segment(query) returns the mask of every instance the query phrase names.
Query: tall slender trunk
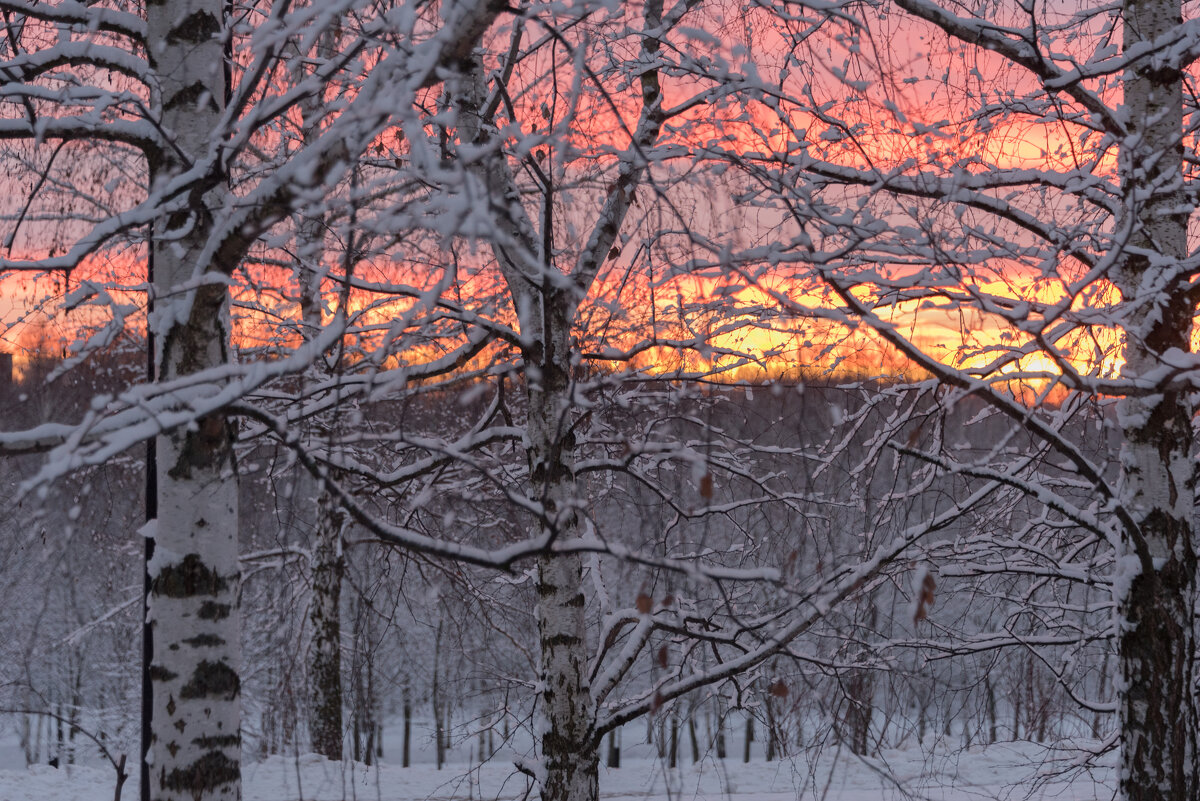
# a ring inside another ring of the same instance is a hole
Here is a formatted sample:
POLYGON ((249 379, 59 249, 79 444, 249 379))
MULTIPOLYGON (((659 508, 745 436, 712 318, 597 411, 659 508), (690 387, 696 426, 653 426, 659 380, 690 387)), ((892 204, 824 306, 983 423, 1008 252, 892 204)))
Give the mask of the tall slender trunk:
MULTIPOLYGON (((310 621, 313 634, 309 665, 309 708, 311 743, 313 750, 332 760, 341 760, 343 753, 343 691, 341 673, 341 589, 345 568, 341 539, 347 518, 323 485, 317 493, 315 536, 312 554, 312 595, 310 621)), ((324 268, 326 221, 322 216, 301 216, 297 223, 297 254, 296 279, 305 340, 312 340, 323 327, 322 281, 325 276, 324 268)), ((300 103, 303 141, 307 146, 318 139, 320 122, 324 113, 324 96, 318 92, 300 103)), ((317 60, 324 61, 336 53, 338 33, 336 26, 329 26, 319 34, 315 52, 317 60)), ((297 52, 297 80, 304 78, 307 60, 297 52)), ((352 240, 345 247, 352 248, 352 240)))
POLYGON ((343 751, 343 700, 341 669, 341 635, 340 612, 341 585, 345 567, 341 544, 341 535, 344 517, 329 494, 322 492, 318 508, 316 538, 312 558, 312 596, 310 610, 310 621, 313 634, 310 668, 310 729, 312 750, 331 760, 341 760, 343 751))
POLYGON ((439 673, 442 630, 443 623, 439 621, 435 639, 431 697, 432 710, 435 726, 435 741, 436 769, 441 770, 445 760, 445 753, 444 718, 442 712, 442 702, 440 690, 440 678, 439 673))
MULTIPOLYGON (((554 167, 542 182, 542 228, 538 232, 521 200, 522 193, 500 144, 504 141, 491 118, 482 117, 489 93, 482 62, 475 61, 454 90, 459 108, 458 133, 463 142, 495 155, 471 161, 471 167, 497 206, 507 210, 496 219, 505 239, 522 244, 522 248, 494 248, 520 323, 528 405, 526 431, 531 493, 544 509, 543 532, 550 535, 551 547, 538 558, 536 591, 539 632, 541 741, 543 801, 593 801, 598 798, 599 741, 595 733, 596 707, 590 689, 581 556, 554 551, 552 543, 576 539, 583 530, 577 507, 582 492, 574 473, 571 323, 578 303, 584 297, 614 245, 647 166, 624 160, 602 206, 595 228, 567 281, 556 259, 554 167)), ((643 108, 635 136, 642 155, 656 143, 664 119, 657 65, 641 71, 643 108)), ((641 46, 647 62, 655 62, 662 32, 662 0, 649 0, 644 4, 645 32, 641 46)))
POLYGON ((412 716, 412 709, 410 691, 409 686, 406 681, 403 692, 403 720, 402 743, 402 767, 406 768, 410 767, 410 751, 412 716))
MULTIPOLYGON (((153 539, 147 618, 152 630, 149 671, 151 690, 150 796, 156 801, 200 801, 241 798, 240 735, 238 505, 233 449, 234 427, 224 415, 214 412, 192 426, 166 431, 156 439, 157 521, 145 530, 153 539)), ((225 100, 222 0, 166 0, 146 3, 148 57, 159 85, 162 128, 173 141, 160 162, 150 164, 151 186, 159 186, 183 168, 186 161, 206 155, 225 100)), ((156 315, 152 321, 158 350, 158 379, 165 382, 229 362, 229 300, 224 282, 197 283, 196 262, 212 229, 212 210, 224 202, 223 180, 214 174, 206 191, 193 191, 188 207, 156 225, 153 248, 156 315)))
POLYGON ((715 731, 712 734, 712 743, 715 748, 717 758, 723 760, 727 757, 727 743, 725 729, 726 708, 722 700, 722 696, 719 695, 714 698, 714 704, 716 708, 714 727, 715 731))
POLYGON ((695 720, 695 708, 693 707, 687 719, 687 727, 692 757, 692 764, 698 764, 701 756, 695 720))
POLYGON ((745 722, 745 734, 743 746, 743 763, 749 763, 751 758, 751 750, 754 739, 754 719, 747 711, 745 722))
MULTIPOLYGON (((1106 650, 1100 669, 1096 694, 1096 698, 1103 698, 1108 691, 1108 687, 1110 666, 1110 656, 1106 650)), ((1103 713, 1098 710, 1093 715, 1091 730, 1091 735, 1093 739, 1100 739, 1103 732, 1103 713)))
MULTIPOLYGON (((1196 644, 1193 622, 1196 562, 1193 526, 1194 486, 1192 407, 1187 391, 1168 388, 1158 393, 1124 398, 1119 406, 1124 438, 1121 454, 1122 501, 1128 513, 1122 533, 1123 553, 1118 553, 1118 606, 1119 718, 1122 735, 1119 782, 1120 794, 1130 801, 1194 801, 1200 796, 1194 666, 1196 644)), ((1130 131, 1119 158, 1128 219, 1133 231, 1114 278, 1121 291, 1125 322, 1125 377, 1142 378, 1189 352, 1194 304, 1188 290, 1189 276, 1178 268, 1187 255, 1187 204, 1183 192, 1183 85, 1181 72, 1155 56, 1134 61, 1124 75, 1124 106, 1130 131)), ((1176 29, 1182 22, 1180 0, 1126 0, 1124 7, 1124 44, 1127 51, 1176 29)))
POLYGON ((985 673, 984 683, 985 687, 985 694, 986 712, 988 728, 988 743, 991 744, 997 742, 997 719, 995 693, 989 675, 985 673))
POLYGON ((678 764, 679 721, 676 710, 673 708, 669 717, 669 727, 670 731, 669 738, 668 767, 674 770, 678 764))

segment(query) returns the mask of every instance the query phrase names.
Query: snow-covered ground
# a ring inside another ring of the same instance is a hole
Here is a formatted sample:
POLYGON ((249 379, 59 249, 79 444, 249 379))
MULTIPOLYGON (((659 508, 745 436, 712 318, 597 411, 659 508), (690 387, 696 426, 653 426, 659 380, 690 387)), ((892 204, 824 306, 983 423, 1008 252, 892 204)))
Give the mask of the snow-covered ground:
MULTIPOLYGON (((831 801, 881 801, 885 799, 929 799, 933 801, 1034 798, 1049 801, 1106 801, 1112 797, 1111 755, 1097 771, 1073 773, 1069 781, 1058 774, 1064 760, 1077 758, 1079 751, 1061 752, 1033 743, 1005 743, 940 755, 911 750, 883 752, 878 759, 862 760, 846 752, 827 751, 811 761, 803 756, 770 762, 708 759, 670 771, 658 759, 627 759, 619 770, 601 769, 601 795, 617 801, 678 801, 732 799, 739 801, 797 801, 804 798, 831 801)), ((313 754, 290 758, 276 757, 244 766, 246 801, 386 801, 524 799, 528 788, 526 779, 500 758, 482 766, 454 763, 439 771, 425 762, 406 769, 390 764, 368 767, 359 764, 330 762, 313 754)), ((59 769, 38 765, 28 769, 0 770, 0 801, 111 801, 115 775, 111 768, 81 766, 59 769)), ((123 787, 123 801, 136 801, 139 793, 135 776, 123 787)))

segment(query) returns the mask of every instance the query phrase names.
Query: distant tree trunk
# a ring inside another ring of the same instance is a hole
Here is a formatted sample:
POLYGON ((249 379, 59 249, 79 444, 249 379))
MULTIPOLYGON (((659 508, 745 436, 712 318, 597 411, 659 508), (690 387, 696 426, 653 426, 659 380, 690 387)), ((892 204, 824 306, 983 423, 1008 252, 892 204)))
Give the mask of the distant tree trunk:
MULTIPOLYGON (((1102 699, 1108 691, 1108 682, 1110 666, 1109 652, 1106 651, 1102 661, 1097 684, 1097 697, 1102 699)), ((1103 717, 1101 712, 1097 711, 1093 714, 1091 730, 1092 739, 1100 739, 1103 733, 1102 722, 1103 724, 1103 717)))
POLYGON ((1027 733, 1039 742, 1043 742, 1042 727, 1042 722, 1039 718, 1035 668, 1033 658, 1027 658, 1025 665, 1024 699, 1026 706, 1026 712, 1025 716, 1027 733))
MULTIPOLYGON (((71 705, 68 714, 68 764, 74 764, 76 759, 76 738, 80 730, 78 725, 83 704, 82 691, 83 672, 81 663, 76 668, 74 674, 74 682, 71 705)), ((103 737, 103 731, 99 735, 103 737)))
POLYGON ((918 707, 917 712, 918 717, 917 724, 917 730, 918 744, 923 745, 926 734, 928 713, 926 699, 918 695, 917 702, 918 707))
POLYGON ((441 771, 445 761, 445 751, 444 720, 442 712, 443 703, 440 690, 440 670, 441 644, 443 624, 440 620, 435 635, 434 656, 431 695, 432 713, 434 717, 436 768, 441 771))
POLYGON ((765 700, 764 707, 766 718, 767 739, 766 748, 766 762, 774 761, 777 755, 778 742, 776 721, 774 711, 774 700, 768 692, 765 700))
MULTIPOLYGON (((865 669, 850 668, 841 682, 843 693, 843 711, 840 722, 841 735, 852 752, 860 756, 868 755, 870 747, 870 731, 874 710, 875 679, 873 673, 865 669)), ((863 616, 862 625, 856 624, 862 638, 868 637, 877 628, 878 608, 873 598, 867 597, 864 601, 866 608, 858 610, 863 616)), ((864 656, 864 649, 860 648, 853 652, 855 659, 864 656)))
POLYGON ((336 507, 328 493, 322 493, 318 509, 316 537, 312 555, 312 596, 310 606, 310 623, 312 634, 310 672, 310 722, 311 744, 313 751, 331 760, 341 760, 343 753, 343 701, 341 667, 341 586, 345 567, 341 544, 344 513, 336 507))
POLYGON ((33 764, 37 761, 36 748, 34 741, 33 727, 31 722, 33 717, 31 714, 21 714, 19 717, 18 731, 19 743, 23 753, 25 761, 27 767, 33 764))
POLYGON ((66 741, 64 723, 64 709, 61 703, 56 704, 54 714, 55 736, 55 749, 52 764, 56 767, 68 762, 65 758, 66 748, 66 741))
POLYGON ((481 686, 479 689, 479 695, 481 699, 481 706, 479 718, 480 722, 480 727, 477 738, 478 758, 480 763, 486 761, 487 735, 491 729, 492 721, 491 711, 487 707, 487 698, 481 686))
MULTIPOLYGON (((235 428, 223 414, 213 413, 188 426, 165 431, 156 438, 157 521, 144 530, 153 540, 147 617, 152 630, 151 662, 147 668, 151 682, 150 796, 156 801, 202 801, 241 798, 240 735, 238 503, 233 447, 235 428)), ((226 95, 222 33, 225 29, 223 0, 167 0, 145 4, 147 55, 161 88, 161 128, 171 134, 173 146, 150 164, 149 184, 158 186, 208 153, 212 132, 218 128, 226 95)), ((187 208, 156 224, 153 242, 156 342, 160 353, 156 378, 166 382, 230 362, 228 290, 224 281, 203 281, 194 271, 213 224, 212 209, 226 203, 223 182, 215 175, 211 191, 192 195, 187 208)))
POLYGON ((411 692, 408 684, 406 681, 403 692, 403 723, 402 746, 402 767, 406 768, 410 767, 411 728, 412 724, 412 713, 411 692))
POLYGON ((1014 693, 1012 699, 1013 714, 1012 725, 1012 740, 1016 741, 1020 739, 1021 707, 1019 695, 1014 693))
POLYGON ((718 700, 718 707, 715 722, 715 747, 717 758, 723 760, 727 758, 727 745, 725 729, 725 710, 723 705, 718 700))
MULTIPOLYGON (((342 760, 344 744, 342 668, 341 661, 341 590, 345 567, 342 540, 347 518, 325 486, 317 491, 311 570, 312 576, 310 619, 312 638, 309 665, 309 707, 311 746, 313 750, 331 760, 342 760)), ((326 221, 322 216, 306 217, 297 220, 297 251, 296 280, 305 341, 311 341, 324 326, 323 292, 326 221)), ((319 138, 319 122, 325 112, 323 95, 318 92, 300 103, 302 135, 306 146, 319 138)), ((337 27, 329 26, 319 34, 315 55, 321 62, 337 53, 337 27)), ((297 81, 303 80, 310 60, 297 53, 297 81)), ((355 246, 352 240, 344 243, 349 252, 355 246)), ((311 477, 305 476, 301 480, 312 481, 311 477)))
POLYGON ((996 702, 994 688, 989 675, 985 674, 984 678, 984 682, 986 698, 986 713, 988 725, 988 743, 991 744, 997 742, 997 725, 996 702))
POLYGON ((620 746, 618 737, 620 729, 618 728, 609 731, 608 744, 608 748, 606 764, 609 769, 619 769, 621 757, 620 746))
POLYGON ((363 761, 366 766, 370 766, 374 764, 376 727, 373 722, 368 720, 364 725, 365 731, 365 741, 363 751, 364 757, 363 761))
POLYGON ((679 723, 677 713, 673 707, 669 720, 670 730, 668 768, 675 769, 678 764, 679 723))
POLYGON ((378 718, 376 711, 377 699, 375 690, 372 642, 373 638, 371 614, 367 604, 360 596, 356 601, 356 612, 354 620, 354 660, 351 672, 353 680, 352 725, 352 751, 353 759, 371 766, 375 756, 375 737, 378 718))
POLYGON ((743 758, 743 763, 749 763, 751 758, 751 745, 754 740, 754 719, 747 711, 745 722, 745 732, 743 758))
POLYGON ((689 714, 687 721, 687 726, 692 756, 692 763, 697 764, 700 760, 701 755, 695 722, 693 709, 693 714, 689 714))
POLYGON ((452 732, 452 714, 453 706, 445 697, 443 692, 443 700, 442 704, 443 710, 443 721, 441 729, 443 740, 443 752, 447 754, 451 751, 453 745, 452 732))

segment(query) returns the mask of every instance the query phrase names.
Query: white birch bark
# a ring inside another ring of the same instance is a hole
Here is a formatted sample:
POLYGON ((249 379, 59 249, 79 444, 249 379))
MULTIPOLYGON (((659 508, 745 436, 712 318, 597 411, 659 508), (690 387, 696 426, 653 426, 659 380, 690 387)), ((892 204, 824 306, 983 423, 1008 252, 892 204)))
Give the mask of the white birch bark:
MULTIPOLYGON (((598 798, 599 743, 594 730, 597 709, 591 691, 581 555, 549 552, 539 557, 537 582, 539 643, 541 660, 540 703, 544 721, 541 736, 542 798, 546 801, 593 801, 598 798)), ((563 291, 544 286, 539 296, 544 327, 537 345, 525 356, 529 365, 531 358, 537 370, 527 372, 530 487, 545 509, 545 525, 556 540, 576 539, 582 535, 578 506, 583 492, 575 477, 571 426, 570 319, 568 309, 573 307, 563 291)))
MULTIPOLYGON (((148 752, 151 798, 157 801, 199 801, 240 798, 240 711, 238 585, 237 489, 233 459, 234 428, 222 414, 212 414, 191 427, 167 431, 157 438, 158 519, 148 532, 154 538, 148 620, 152 630, 152 734, 148 752)), ((151 167, 151 181, 159 184, 186 167, 185 161, 207 153, 225 97, 222 0, 161 0, 147 3, 147 37, 150 62, 158 86, 162 128, 176 147, 151 167)), ((212 227, 212 212, 222 200, 222 181, 214 176, 207 192, 194 192, 186 213, 178 213, 156 226, 153 249, 156 310, 152 321, 158 342, 157 375, 162 381, 221 365, 229 360, 229 297, 223 281, 184 291, 177 288, 194 281, 193 267, 212 227)))
MULTIPOLYGON (((1124 527, 1115 593, 1118 606, 1119 716, 1121 732, 1120 795, 1130 801, 1200 799, 1196 742, 1198 721, 1193 679, 1196 642, 1193 623, 1196 559, 1193 527, 1194 483, 1192 405, 1185 391, 1171 391, 1124 398, 1119 405, 1124 436, 1121 454, 1122 499, 1132 518, 1124 527)), ((1125 376, 1136 379, 1160 369, 1172 350, 1189 352, 1194 306, 1178 264, 1187 256, 1187 216, 1183 194, 1182 144, 1183 104, 1181 72, 1161 66, 1155 58, 1142 58, 1124 73, 1124 104, 1129 133, 1122 148, 1120 164, 1128 223, 1134 229, 1115 275, 1126 309, 1125 376)), ((1182 23, 1179 0, 1127 0, 1124 7, 1126 50, 1159 37, 1182 23)))

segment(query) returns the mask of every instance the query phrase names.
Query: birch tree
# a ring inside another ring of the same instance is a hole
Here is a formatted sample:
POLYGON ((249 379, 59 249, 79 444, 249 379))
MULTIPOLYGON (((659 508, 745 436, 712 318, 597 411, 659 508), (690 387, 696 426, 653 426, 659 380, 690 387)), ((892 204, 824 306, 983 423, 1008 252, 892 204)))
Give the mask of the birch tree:
MULTIPOLYGON (((589 350, 583 320, 597 320, 590 309, 612 262, 626 249, 649 254, 671 239, 659 228, 639 248, 632 220, 639 201, 654 205, 686 232, 696 234, 701 226, 672 207, 672 159, 701 160, 704 124, 722 127, 710 117, 690 118, 697 107, 730 105, 746 85, 705 49, 693 57, 685 30, 706 23, 693 4, 665 5, 652 1, 595 22, 599 37, 612 25, 611 41, 632 40, 638 53, 612 68, 618 79, 602 82, 587 45, 561 34, 571 23, 540 21, 551 30, 526 47, 523 27, 515 24, 506 57, 479 59, 448 85, 448 103, 455 111, 457 157, 475 181, 466 191, 480 192, 496 222, 489 242, 508 294, 516 330, 506 337, 517 354, 525 421, 504 436, 520 441, 526 459, 523 494, 506 491, 509 500, 534 518, 535 538, 545 544, 534 575, 539 646, 537 760, 522 767, 537 779, 543 799, 581 801, 597 798, 598 751, 604 734, 632 720, 655 713, 689 693, 753 674, 771 656, 785 651, 835 606, 850 597, 925 534, 944 525, 950 510, 898 530, 810 582, 763 567, 770 551, 756 551, 732 568, 722 563, 721 545, 687 561, 652 558, 656 527, 636 533, 630 544, 613 543, 607 532, 617 511, 589 514, 595 500, 582 476, 624 471, 657 491, 679 518, 719 517, 753 505, 818 503, 812 487, 780 487, 788 459, 804 462, 804 445, 758 446, 758 435, 698 423, 692 440, 692 410, 675 410, 688 433, 668 432, 670 424, 644 423, 651 435, 625 440, 599 399, 604 387, 620 387, 629 406, 646 376, 630 365, 638 351, 661 347, 721 354, 716 331, 664 336, 653 328, 605 338, 589 350), (581 557, 586 550, 623 556, 636 563, 702 576, 721 586, 713 595, 740 599, 708 606, 666 593, 660 600, 641 592, 633 604, 608 593, 599 564, 581 557), (601 178, 580 182, 572 172, 579 148, 581 85, 598 88, 598 105, 622 128, 618 147, 601 140, 601 178), (518 60, 556 51, 561 40, 564 72, 531 79, 518 60), (676 461, 694 471, 693 486, 672 488, 653 475, 659 464, 676 461), (740 602, 746 587, 764 583, 781 598, 777 606, 752 612, 740 602), (695 80, 668 101, 663 76, 668 72, 695 80), (728 481, 745 492, 717 502, 712 492, 716 481, 728 481), (778 458, 760 481, 752 466, 761 450, 778 458), (605 360, 619 366, 590 380, 584 363, 605 360), (603 614, 599 627, 588 625, 591 585, 603 614), (601 455, 605 424, 621 455, 601 455), (581 225, 565 209, 586 196, 581 225), (650 670, 649 681, 630 682, 636 667, 650 670), (678 498, 684 491, 698 495, 699 508, 678 498), (546 85, 573 77, 566 90, 546 85), (705 662, 698 657, 705 647, 717 658, 705 662), (706 456, 693 444, 708 441, 706 456), (554 111, 561 95, 568 108, 554 111), (643 460, 656 469, 634 469, 643 460), (604 190, 587 195, 593 182, 604 190), (743 587, 730 592, 725 580, 743 587)), ((702 380, 729 369, 746 353, 728 347, 712 368, 666 370, 666 381, 702 380)), ((746 312, 728 303, 713 313, 727 334, 745 326, 746 312)), ((689 269, 686 251, 678 265, 648 274, 649 287, 668 282, 672 269, 689 269)), ((723 221, 712 224, 706 245, 728 245, 723 221)), ((751 308, 758 320, 769 319, 770 309, 751 308)))
MULTIPOLYGON (((1041 566, 1047 581, 1109 588, 1113 615, 1105 633, 1115 648, 1121 798, 1198 798, 1193 610, 1196 586, 1193 408, 1196 255, 1187 237, 1195 206, 1192 157, 1196 104, 1184 90, 1199 44, 1178 2, 1138 0, 1096 10, 1000 3, 975 10, 920 0, 898 0, 877 17, 865 13, 842 28, 825 54, 807 46, 797 19, 775 10, 781 57, 764 65, 760 146, 728 156, 743 166, 757 201, 781 220, 769 250, 771 265, 786 264, 795 283, 775 297, 793 311, 872 331, 928 375, 952 403, 971 395, 985 400, 1006 423, 981 454, 940 435, 927 445, 894 441, 894 449, 947 475, 999 481, 1044 507, 1018 530, 1021 539, 1060 531, 1062 561, 1041 566), (1120 459, 1111 459, 1070 421, 1082 407, 1116 397, 1120 459), (952 336, 922 336, 935 325, 952 336)), ((756 256, 747 252, 746 274, 775 276, 756 256)), ((1106 699, 1081 699, 1102 710, 1106 699)))
MULTIPOLYGON (((153 540, 148 605, 152 735, 145 757, 149 765, 151 798, 240 798, 240 632, 237 604, 239 578, 237 486, 234 473, 234 425, 219 411, 200 417, 195 424, 171 429, 156 439, 157 519, 144 533, 153 540)), ((230 362, 228 292, 222 282, 209 282, 195 269, 212 234, 214 210, 227 204, 226 187, 215 172, 189 191, 186 204, 155 224, 150 246, 156 307, 148 324, 156 334, 156 376, 169 383, 230 362)), ((225 28, 223 7, 215 0, 147 5, 146 50, 152 91, 161 99, 161 126, 171 134, 170 145, 148 161, 150 192, 160 192, 215 148, 209 134, 219 128, 227 94, 221 33, 225 28)))
MULTIPOLYGON (((154 542, 148 616, 153 634, 148 671, 153 685, 148 794, 155 799, 240 798, 239 671, 237 492, 233 453, 235 426, 224 409, 257 383, 239 381, 231 354, 228 286, 250 247, 300 203, 335 186, 354 157, 393 121, 393 110, 411 107, 413 91, 436 82, 438 65, 468 53, 501 9, 494 3, 446 6, 430 26, 414 17, 394 32, 399 47, 381 56, 356 96, 358 110, 325 127, 328 135, 307 144, 297 158, 264 172, 251 168, 235 200, 230 173, 245 167, 267 125, 319 89, 333 71, 364 76, 358 56, 378 39, 360 28, 335 61, 291 91, 272 95, 270 79, 288 40, 324 28, 354 6, 290 13, 286 3, 248 11, 264 18, 245 53, 234 47, 248 40, 232 29, 226 5, 215 0, 147 3, 144 19, 135 12, 74 4, 6 3, 6 109, 0 134, 37 151, 46 141, 108 143, 123 161, 141 155, 146 176, 140 198, 105 187, 100 216, 84 214, 48 235, 41 225, 19 231, 30 209, 41 209, 40 188, 64 169, 55 148, 8 234, 11 255, 0 263, 0 271, 77 270, 95 254, 147 231, 154 307, 145 324, 155 337, 156 382, 95 403, 106 423, 64 424, 4 437, 11 450, 60 449, 30 484, 41 483, 84 463, 100 463, 142 439, 156 437, 158 518, 143 530, 154 542), (13 258, 11 246, 19 234, 26 236, 28 258, 13 258)), ((83 280, 67 305, 92 304, 109 316, 100 339, 122 329, 130 312, 108 292, 124 289, 83 280)), ((305 353, 289 367, 295 372, 308 362, 305 353)))

